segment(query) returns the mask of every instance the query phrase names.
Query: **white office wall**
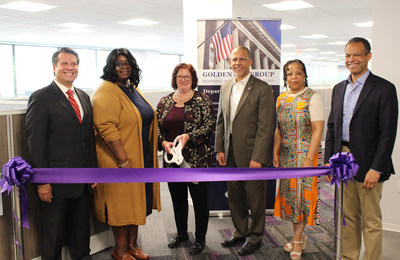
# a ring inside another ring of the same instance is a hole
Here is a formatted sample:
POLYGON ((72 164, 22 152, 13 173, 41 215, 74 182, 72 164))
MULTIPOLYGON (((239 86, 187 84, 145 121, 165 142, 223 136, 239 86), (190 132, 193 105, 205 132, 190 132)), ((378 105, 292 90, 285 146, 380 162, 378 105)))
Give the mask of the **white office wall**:
MULTIPOLYGON (((400 7, 400 1, 396 0, 373 0, 372 11, 373 24, 372 67, 374 73, 387 79, 396 85, 398 97, 400 93, 400 87, 399 68, 400 54, 399 50, 400 44, 400 36, 397 29, 398 21, 398 11, 400 7)), ((384 185, 383 198, 381 204, 383 216, 383 228, 398 231, 400 232, 400 170, 400 130, 398 127, 397 134, 397 138, 393 155, 395 170, 397 174, 392 176, 384 185)))

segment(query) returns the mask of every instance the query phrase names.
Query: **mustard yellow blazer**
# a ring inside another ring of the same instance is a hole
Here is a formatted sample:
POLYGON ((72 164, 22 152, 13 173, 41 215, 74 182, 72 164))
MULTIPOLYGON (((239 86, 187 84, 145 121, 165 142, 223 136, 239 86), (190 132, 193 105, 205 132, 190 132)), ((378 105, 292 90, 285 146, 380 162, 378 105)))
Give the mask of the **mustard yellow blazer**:
MULTIPOLYGON (((144 164, 142 140, 142 119, 139 111, 117 84, 108 81, 104 81, 95 92, 91 100, 93 111, 93 119, 95 130, 98 165, 101 168, 118 168, 118 162, 106 144, 120 139, 131 163, 133 168, 143 168, 144 164)), ((93 189, 94 201, 94 213, 99 221, 113 226, 136 225, 144 225, 146 220, 146 204, 145 183, 108 183, 106 184, 99 184, 93 189)), ((155 112, 154 119, 150 129, 149 137, 153 156, 153 167, 158 169, 157 148, 157 120, 155 112)), ((153 183, 153 209, 161 210, 160 191, 160 187, 159 183, 153 183)))

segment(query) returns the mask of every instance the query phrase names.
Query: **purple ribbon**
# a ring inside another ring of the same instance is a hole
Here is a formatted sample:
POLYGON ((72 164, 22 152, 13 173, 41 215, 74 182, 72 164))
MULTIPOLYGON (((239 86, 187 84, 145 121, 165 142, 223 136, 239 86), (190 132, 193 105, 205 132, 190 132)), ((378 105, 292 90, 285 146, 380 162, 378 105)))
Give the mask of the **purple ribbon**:
POLYGON ((19 191, 21 204, 21 212, 22 224, 24 228, 29 228, 28 217, 28 201, 27 192, 24 184, 30 180, 34 172, 29 164, 19 156, 11 159, 2 167, 2 178, 0 181, 0 194, 6 191, 10 194, 11 190, 14 185, 19 187, 19 191))
POLYGON ((159 182, 201 182, 259 180, 282 179, 320 176, 322 175, 333 174, 335 180, 341 178, 336 175, 345 176, 352 176, 336 169, 352 170, 354 168, 346 166, 342 166, 341 163, 348 164, 346 160, 336 160, 344 155, 336 154, 331 158, 331 166, 314 167, 304 168, 195 168, 133 168, 129 169, 115 168, 39 168, 31 169, 30 165, 24 161, 21 157, 15 157, 5 164, 2 169, 3 175, 0 181, 1 193, 7 190, 9 194, 13 185, 19 186, 20 190, 22 222, 24 227, 29 228, 27 210, 27 195, 24 184, 28 181, 32 183, 132 183, 159 182), (335 168, 331 167, 335 164, 335 168))
POLYGON ((251 169, 247 168, 133 168, 129 169, 119 168, 34 168, 35 173, 30 181, 32 183, 123 183, 166 182, 202 182, 207 181, 211 182, 220 181, 264 180, 275 179, 284 179, 316 176, 329 174, 329 167, 294 168, 255 168, 251 169))

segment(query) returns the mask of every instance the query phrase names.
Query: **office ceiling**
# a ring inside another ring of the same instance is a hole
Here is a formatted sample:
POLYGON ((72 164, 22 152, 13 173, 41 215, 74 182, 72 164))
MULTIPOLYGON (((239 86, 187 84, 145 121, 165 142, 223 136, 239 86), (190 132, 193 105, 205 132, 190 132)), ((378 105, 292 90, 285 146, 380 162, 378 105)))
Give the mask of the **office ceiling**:
MULTIPOLYGON (((108 48, 121 47, 126 47, 134 49, 155 50, 165 53, 183 53, 183 8, 182 0, 39 0, 29 0, 33 2, 53 5, 57 8, 44 11, 36 12, 18 11, 0 8, 0 43, 8 43, 13 42, 46 45, 104 47, 108 48), (70 22, 92 25, 86 28, 95 31, 83 33, 73 33, 59 32, 63 29, 57 25, 70 22), (135 18, 143 18, 161 22, 158 24, 147 26, 134 26, 117 23, 135 18)), ((304 0, 315 7, 290 11, 275 11, 265 8, 261 4, 277 2, 280 0, 253 0, 253 17, 261 19, 277 18, 282 19, 282 23, 291 25, 297 28, 282 31, 282 44, 293 44, 293 47, 282 47, 283 59, 295 57, 324 61, 342 61, 344 45, 332 45, 327 42, 345 41, 357 35, 371 39, 372 27, 360 28, 352 24, 358 22, 366 22, 371 20, 372 0, 304 0), (322 34, 329 38, 317 39, 303 39, 301 35, 322 34), (318 49, 312 51, 308 48, 318 49)), ((11 0, 0 0, 0 5, 11 2, 11 0)))

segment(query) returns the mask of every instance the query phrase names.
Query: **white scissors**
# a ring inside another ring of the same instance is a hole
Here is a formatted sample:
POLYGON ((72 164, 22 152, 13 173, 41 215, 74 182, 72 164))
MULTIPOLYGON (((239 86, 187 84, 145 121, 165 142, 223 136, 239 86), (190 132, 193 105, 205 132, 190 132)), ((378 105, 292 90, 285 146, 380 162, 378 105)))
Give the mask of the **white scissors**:
MULTIPOLYGON (((182 154, 182 148, 181 141, 178 141, 178 137, 176 137, 173 143, 173 147, 170 147, 170 149, 172 153, 172 157, 169 161, 168 156, 168 154, 165 150, 164 153, 164 158, 167 163, 173 163, 177 164, 180 168, 191 168, 188 163, 184 160, 184 158, 182 154)), ((197 185, 200 182, 192 182, 197 185)))
POLYGON ((164 154, 164 158, 167 163, 172 164, 170 163, 174 163, 176 164, 182 168, 191 168, 188 163, 184 160, 182 153, 182 146, 181 141, 178 141, 178 137, 176 137, 173 143, 173 147, 170 147, 170 149, 172 153, 172 157, 169 161, 168 156, 168 154, 165 150, 164 154))

